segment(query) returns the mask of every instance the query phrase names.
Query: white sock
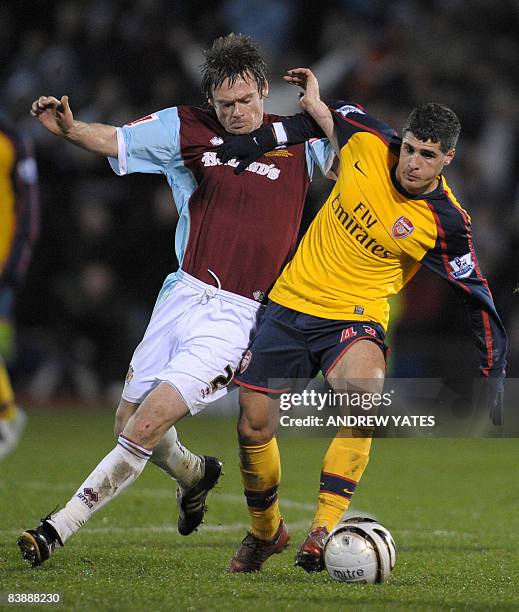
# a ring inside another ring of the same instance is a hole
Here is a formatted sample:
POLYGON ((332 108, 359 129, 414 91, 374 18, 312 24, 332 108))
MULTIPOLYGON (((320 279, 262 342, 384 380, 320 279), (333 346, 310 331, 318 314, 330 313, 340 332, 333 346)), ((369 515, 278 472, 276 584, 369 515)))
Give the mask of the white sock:
POLYGON ((48 522, 55 528, 63 543, 81 527, 93 514, 136 480, 144 468, 152 452, 120 435, 117 446, 104 458, 87 478, 63 509, 52 515, 48 522))
POLYGON ((204 474, 205 470, 205 462, 202 457, 194 454, 181 444, 178 438, 176 429, 173 425, 164 435, 159 443, 154 449, 150 460, 170 476, 176 480, 182 492, 184 492, 197 484, 204 474))

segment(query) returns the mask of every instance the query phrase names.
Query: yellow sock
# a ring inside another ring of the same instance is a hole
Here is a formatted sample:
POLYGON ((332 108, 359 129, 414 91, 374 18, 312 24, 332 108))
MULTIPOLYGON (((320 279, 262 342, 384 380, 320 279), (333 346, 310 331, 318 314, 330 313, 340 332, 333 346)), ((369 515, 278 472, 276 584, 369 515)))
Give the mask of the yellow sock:
POLYGON ((14 394, 3 358, 0 357, 0 420, 11 420, 15 418, 17 411, 17 407, 14 400, 14 394))
POLYGON ((256 537, 266 540, 273 538, 279 527, 282 518, 279 509, 277 491, 281 475, 280 457, 276 439, 274 438, 266 444, 254 446, 246 446, 240 445, 240 470, 249 512, 252 523, 251 531, 256 537))
POLYGON ((369 432, 348 428, 341 428, 332 441, 323 460, 317 510, 312 523, 312 530, 324 525, 330 532, 340 520, 349 506, 353 494, 368 463, 372 439, 369 432))

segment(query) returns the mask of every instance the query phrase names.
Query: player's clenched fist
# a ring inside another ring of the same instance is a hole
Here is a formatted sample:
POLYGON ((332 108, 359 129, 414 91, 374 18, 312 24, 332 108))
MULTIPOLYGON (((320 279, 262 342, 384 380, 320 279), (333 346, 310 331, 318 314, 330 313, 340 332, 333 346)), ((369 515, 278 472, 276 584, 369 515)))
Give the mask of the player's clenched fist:
POLYGON ((33 102, 30 113, 40 121, 48 130, 57 135, 66 135, 72 126, 74 121, 72 112, 69 105, 68 96, 62 96, 60 100, 52 96, 41 96, 33 102))

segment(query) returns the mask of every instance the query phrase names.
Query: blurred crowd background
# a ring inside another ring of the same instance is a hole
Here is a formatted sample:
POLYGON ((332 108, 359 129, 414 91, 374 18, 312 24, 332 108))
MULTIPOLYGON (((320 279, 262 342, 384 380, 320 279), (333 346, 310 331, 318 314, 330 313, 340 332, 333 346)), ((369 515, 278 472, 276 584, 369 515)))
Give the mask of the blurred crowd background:
MULTIPOLYGON (((311 3, 295 0, 183 0, 69 0, 51 3, 21 0, 0 4, 0 106, 35 143, 41 191, 41 232, 25 284, 17 293, 15 345, 9 360, 17 392, 41 400, 72 396, 86 401, 118 396, 131 354, 141 337, 164 276, 175 269, 174 232, 177 217, 170 191, 162 177, 139 175, 117 178, 104 161, 54 137, 29 116, 30 103, 40 95, 68 95, 77 119, 120 125, 156 110, 178 104, 204 105, 198 72, 203 50, 218 36, 234 31, 249 34, 259 43, 268 61, 271 92, 266 111, 291 114, 297 111, 297 90, 281 82, 281 75, 290 67, 310 66, 320 79, 323 98, 358 100, 372 113, 399 129, 413 105, 429 100, 451 105, 464 125, 455 162, 445 174, 460 202, 472 215, 475 246, 510 336, 509 376, 519 376, 519 313, 517 306, 519 227, 519 1, 472 0, 340 0, 311 3)), ((479 363, 460 298, 441 280, 422 270, 393 306, 391 373, 398 376, 474 375, 479 363)), ((310 194, 309 211, 316 211, 332 186, 327 180, 316 177, 310 194)))

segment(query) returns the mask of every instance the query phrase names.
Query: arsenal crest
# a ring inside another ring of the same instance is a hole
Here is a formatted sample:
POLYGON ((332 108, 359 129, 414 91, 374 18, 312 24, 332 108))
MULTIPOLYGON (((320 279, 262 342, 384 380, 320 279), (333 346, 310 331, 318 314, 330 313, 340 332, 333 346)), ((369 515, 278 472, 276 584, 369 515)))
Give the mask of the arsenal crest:
POLYGON ((411 234, 414 230, 414 226, 412 222, 407 218, 405 216, 401 216, 393 225, 392 230, 392 234, 394 238, 399 239, 405 238, 411 234))

